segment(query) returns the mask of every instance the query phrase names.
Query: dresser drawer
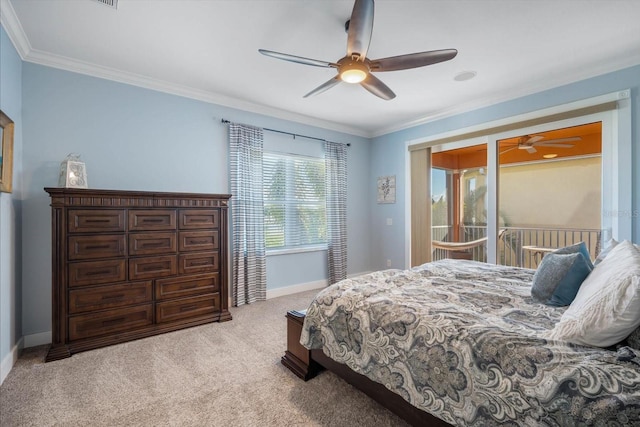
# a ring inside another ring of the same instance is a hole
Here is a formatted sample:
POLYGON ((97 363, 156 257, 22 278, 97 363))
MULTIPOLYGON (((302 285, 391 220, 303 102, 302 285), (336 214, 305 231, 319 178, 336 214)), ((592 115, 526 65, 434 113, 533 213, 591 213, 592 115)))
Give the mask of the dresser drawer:
POLYGON ((68 214, 67 229, 69 233, 104 232, 125 232, 125 210, 87 210, 69 209, 68 214))
POLYGON ((90 261, 69 263, 68 271, 69 275, 68 279, 69 287, 73 287, 100 284, 104 283, 119 282, 126 280, 126 261, 123 259, 113 259, 115 260, 94 261, 90 261))
POLYGON ((176 255, 168 255, 166 256, 161 256, 137 258, 131 258, 129 261, 129 279, 132 280, 156 278, 177 275, 176 260, 176 255))
POLYGON ((105 258, 122 257, 126 255, 126 236, 121 234, 119 235, 92 235, 88 236, 78 235, 69 236, 68 243, 68 256, 69 260, 79 260, 101 258, 105 258))
POLYGON ((218 273, 205 275, 187 276, 177 278, 163 279, 159 279, 155 281, 155 296, 156 300, 162 300, 174 298, 180 298, 194 295, 215 293, 219 291, 219 277, 218 273))
POLYGON ((179 254, 179 274, 192 274, 216 271, 219 269, 219 256, 218 252, 204 252, 200 253, 195 253, 179 254))
POLYGON ((139 306, 115 309, 105 312, 73 316, 69 318, 69 339, 74 340, 112 334, 120 332, 129 331, 153 324, 153 311, 152 304, 147 304, 139 306))
POLYGON ((130 210, 128 214, 128 219, 129 231, 149 231, 172 230, 176 230, 176 212, 173 210, 130 210))
POLYGON ((195 317, 211 315, 220 311, 220 299, 219 294, 210 294, 197 297, 188 298, 157 303, 155 304, 156 320, 157 323, 170 322, 195 317))
POLYGON ((176 236, 174 232, 165 233, 131 233, 129 236, 129 252, 130 256, 149 255, 167 253, 175 253, 177 247, 176 240, 176 236))
POLYGON ((150 280, 145 282, 139 282, 115 285, 101 286, 97 288, 81 289, 77 289, 69 291, 69 314, 75 314, 95 310, 99 310, 149 302, 152 302, 152 284, 150 280))
POLYGON ((206 251, 217 250, 219 246, 218 239, 218 230, 208 230, 204 231, 179 231, 179 252, 194 251, 206 251))
POLYGON ((201 209, 197 210, 180 210, 179 217, 179 229, 194 229, 217 228, 219 227, 219 210, 209 210, 201 209))

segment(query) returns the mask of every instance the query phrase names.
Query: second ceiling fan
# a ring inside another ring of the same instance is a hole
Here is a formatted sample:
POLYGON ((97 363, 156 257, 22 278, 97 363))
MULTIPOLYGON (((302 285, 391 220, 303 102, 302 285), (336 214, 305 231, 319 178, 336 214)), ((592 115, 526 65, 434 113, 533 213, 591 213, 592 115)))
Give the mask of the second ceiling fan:
POLYGON ((357 83, 373 94, 383 99, 388 100, 395 98, 395 93, 372 73, 410 69, 429 65, 453 59, 457 54, 457 49, 448 49, 422 52, 378 59, 370 59, 366 57, 372 35, 374 15, 374 0, 356 0, 353 9, 350 20, 345 24, 348 34, 346 56, 335 62, 322 61, 263 49, 259 49, 260 54, 300 64, 337 69, 338 74, 334 77, 303 96, 307 97, 321 93, 342 82, 357 83))
POLYGON ((512 150, 517 149, 525 150, 531 154, 538 152, 535 147, 573 148, 575 144, 565 144, 568 142, 572 142, 581 140, 581 137, 573 137, 544 140, 545 137, 540 135, 526 135, 519 138, 516 146, 506 149, 499 154, 503 154, 512 150))

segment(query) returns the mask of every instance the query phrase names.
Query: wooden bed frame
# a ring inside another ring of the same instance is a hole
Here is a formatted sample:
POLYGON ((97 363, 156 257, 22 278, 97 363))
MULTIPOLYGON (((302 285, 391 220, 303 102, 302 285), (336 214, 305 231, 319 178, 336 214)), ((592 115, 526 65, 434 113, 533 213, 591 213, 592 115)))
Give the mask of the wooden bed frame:
POLYGON ((286 316, 287 320, 287 349, 281 360, 282 364, 289 368, 296 375, 306 381, 314 377, 325 368, 340 377, 413 426, 452 427, 448 423, 410 404, 399 395, 394 393, 381 384, 373 381, 365 376, 355 372, 345 365, 337 362, 325 355, 321 349, 308 350, 300 344, 300 335, 305 315, 304 311, 289 311, 286 316))

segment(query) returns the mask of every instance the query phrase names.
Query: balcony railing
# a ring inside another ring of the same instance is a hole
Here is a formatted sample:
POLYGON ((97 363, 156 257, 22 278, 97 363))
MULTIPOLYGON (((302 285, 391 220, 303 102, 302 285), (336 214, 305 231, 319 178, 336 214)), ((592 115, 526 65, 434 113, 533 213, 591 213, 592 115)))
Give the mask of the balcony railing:
MULTIPOLYGON (((500 236, 498 240, 498 254, 497 263, 502 265, 515 266, 535 269, 545 254, 555 249, 584 241, 593 260, 599 253, 601 249, 601 230, 597 229, 543 228, 517 227, 506 227, 500 229, 500 236)), ((486 226, 465 226, 459 235, 467 242, 486 237, 486 226)), ((466 251, 467 258, 486 263, 486 242, 466 251)), ((437 226, 432 228, 432 236, 433 240, 447 241, 451 230, 451 226, 437 226)), ((439 249, 433 251, 433 260, 454 257, 450 251, 439 249)), ((461 257, 458 253, 456 257, 461 257)))

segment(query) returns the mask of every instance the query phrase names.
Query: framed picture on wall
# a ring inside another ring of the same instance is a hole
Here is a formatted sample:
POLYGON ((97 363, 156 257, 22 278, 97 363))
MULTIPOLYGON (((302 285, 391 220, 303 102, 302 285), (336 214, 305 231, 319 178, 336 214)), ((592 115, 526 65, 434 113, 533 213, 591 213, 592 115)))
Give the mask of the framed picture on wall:
POLYGON ((14 123, 4 112, 0 111, 0 187, 0 191, 10 193, 12 192, 13 151, 14 123))
POLYGON ((395 203, 396 197, 396 179, 395 174, 391 176, 384 176, 378 177, 377 184, 377 203, 395 203))

